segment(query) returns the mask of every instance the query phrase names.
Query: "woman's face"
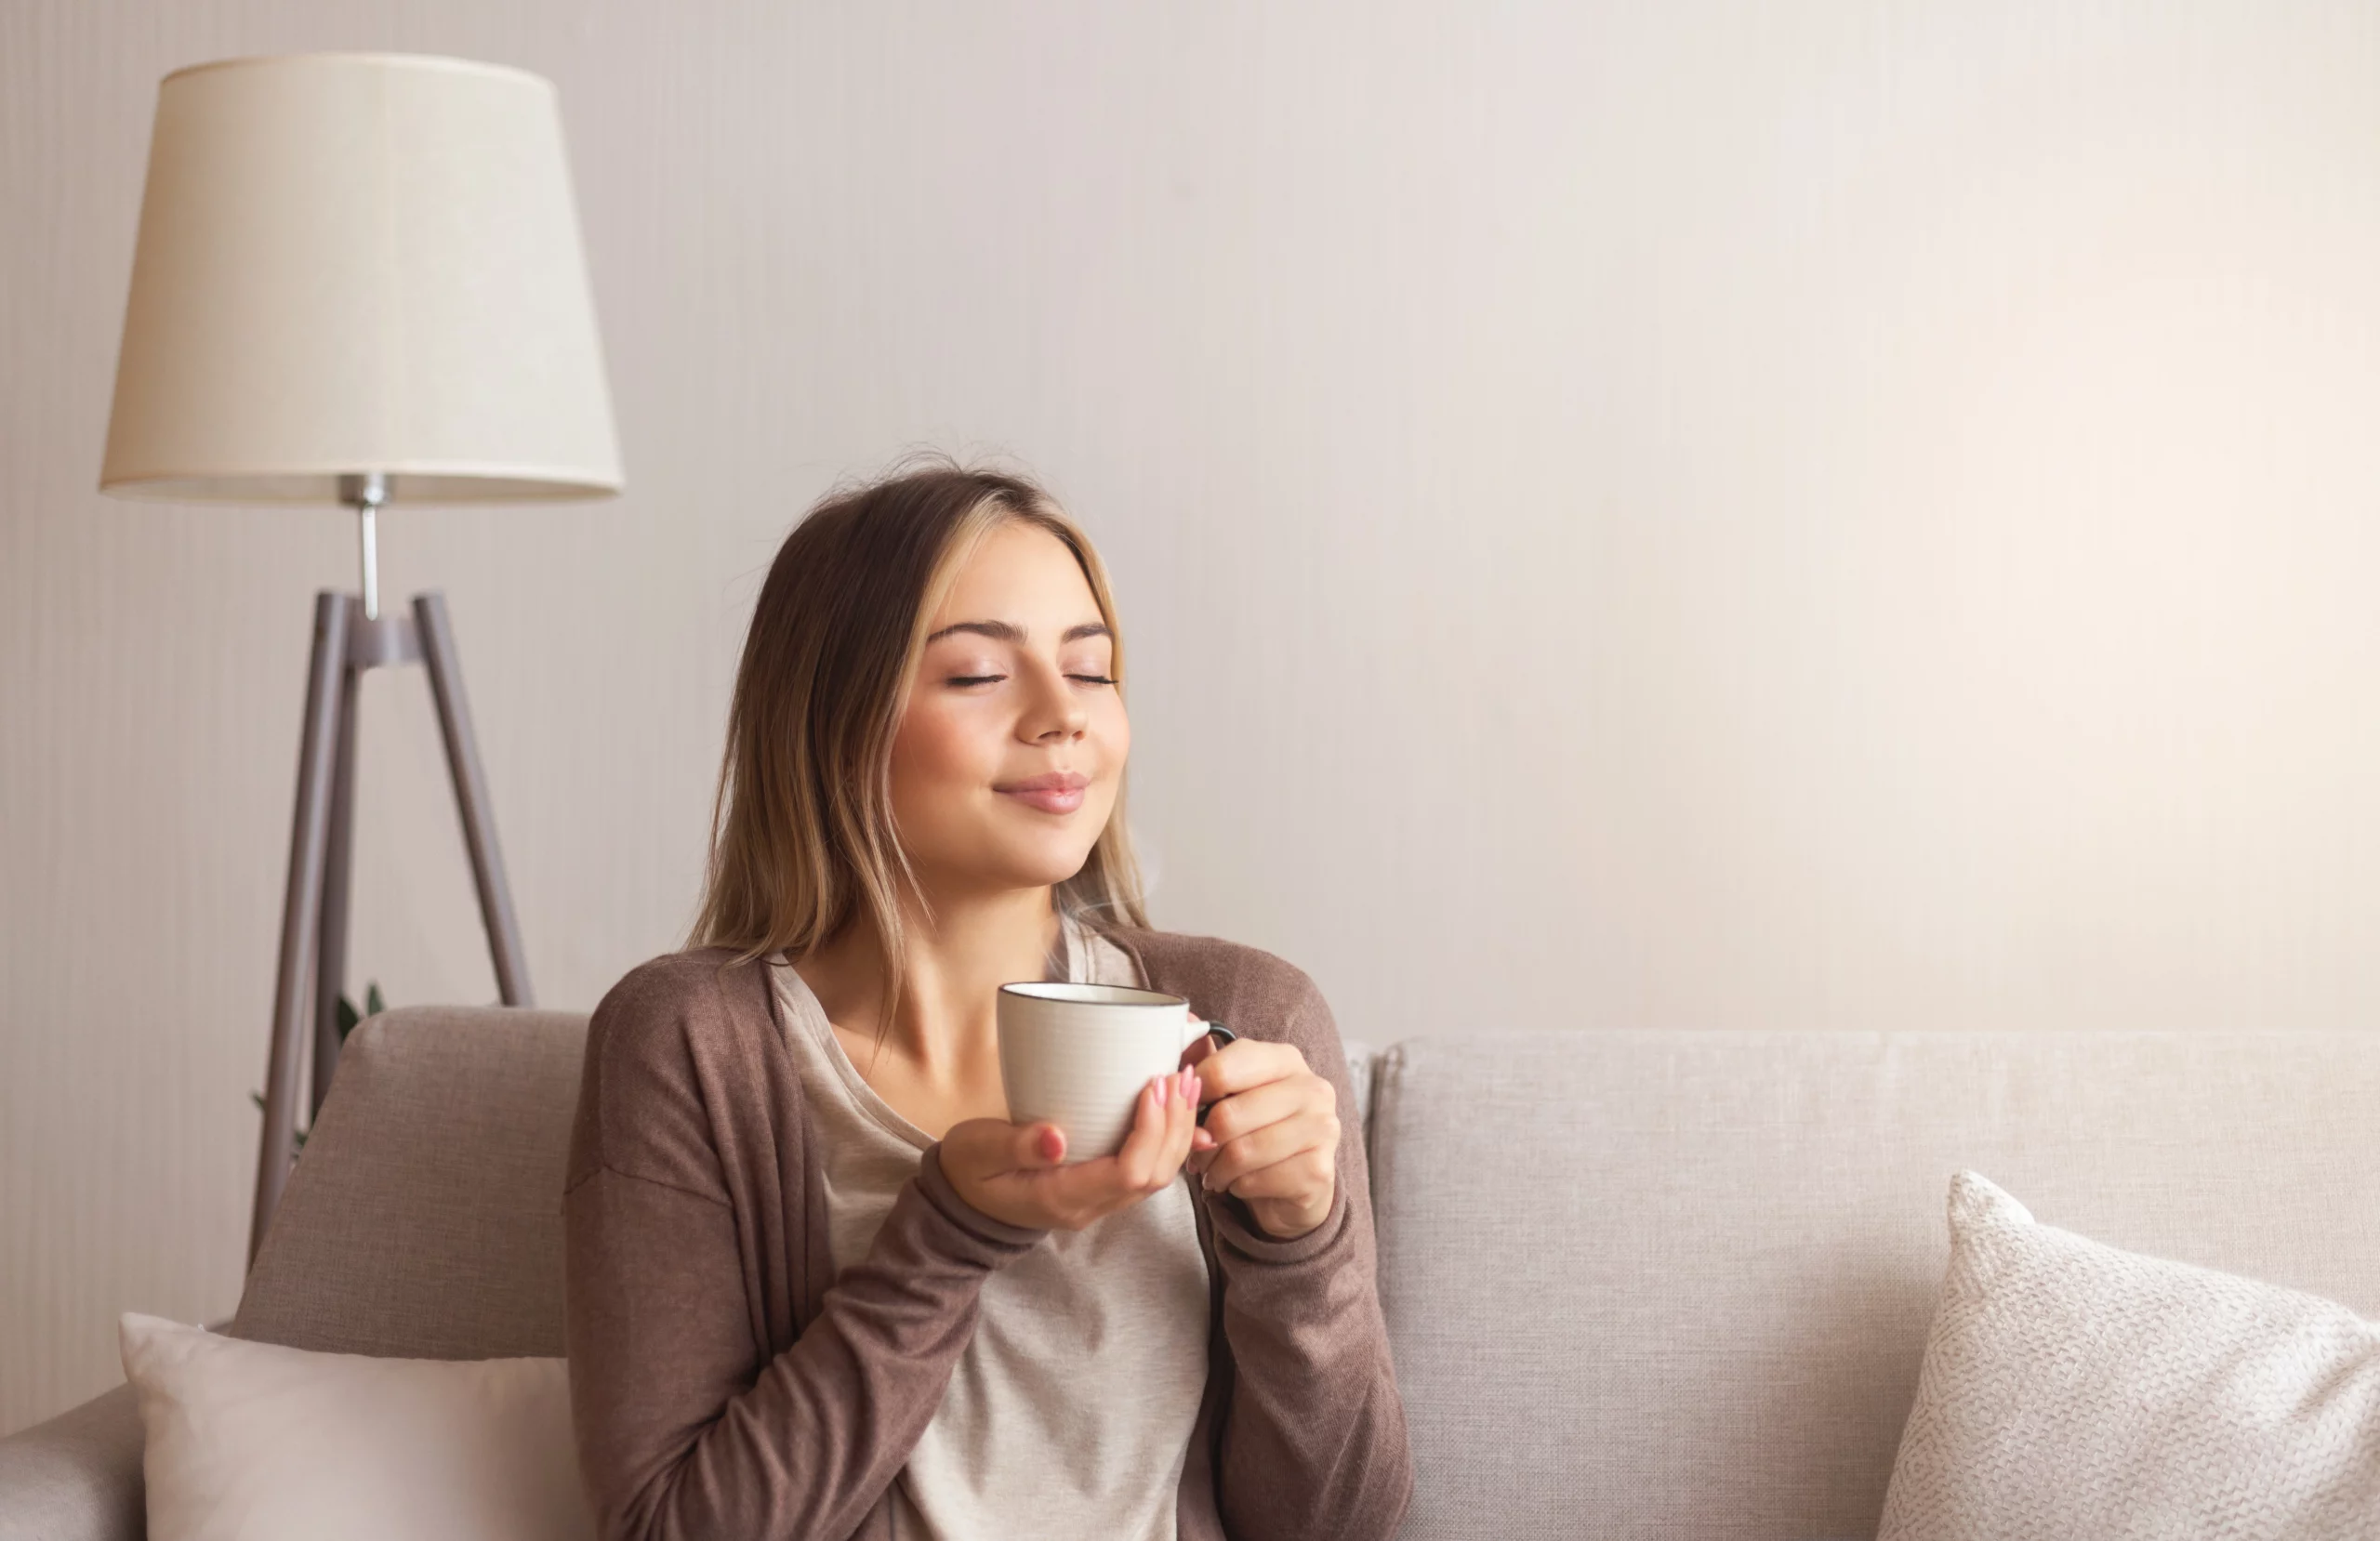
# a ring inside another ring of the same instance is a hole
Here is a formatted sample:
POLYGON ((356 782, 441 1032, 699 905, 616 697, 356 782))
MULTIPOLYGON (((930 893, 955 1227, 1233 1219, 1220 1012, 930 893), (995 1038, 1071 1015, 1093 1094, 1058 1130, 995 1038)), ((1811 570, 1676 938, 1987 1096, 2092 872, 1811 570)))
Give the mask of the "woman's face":
POLYGON ((976 547, 934 616, 891 753, 891 796, 899 838, 920 879, 933 895, 1050 886, 1078 872, 1109 819, 1130 747, 1129 723, 1111 673, 1112 642, 1088 582, 1067 546, 1046 531, 1026 523, 999 525, 976 547), (1078 790, 1032 795, 1022 784, 1054 776, 1066 776, 1078 790))

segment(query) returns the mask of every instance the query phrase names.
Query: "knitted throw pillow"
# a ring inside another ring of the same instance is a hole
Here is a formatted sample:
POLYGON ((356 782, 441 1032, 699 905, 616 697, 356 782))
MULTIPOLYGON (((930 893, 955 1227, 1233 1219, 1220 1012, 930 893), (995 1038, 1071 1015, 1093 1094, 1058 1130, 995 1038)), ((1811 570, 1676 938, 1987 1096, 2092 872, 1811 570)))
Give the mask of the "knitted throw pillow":
POLYGON ((2380 1326, 2326 1299, 2230 1274, 2133 1254, 2038 1223, 2020 1203, 1973 1172, 1958 1173, 1950 1187, 1951 1258, 1889 1485, 1878 1541, 2060 1541, 2184 1536, 2216 1541, 2288 1537, 2299 1541, 2380 1535, 2380 1326))

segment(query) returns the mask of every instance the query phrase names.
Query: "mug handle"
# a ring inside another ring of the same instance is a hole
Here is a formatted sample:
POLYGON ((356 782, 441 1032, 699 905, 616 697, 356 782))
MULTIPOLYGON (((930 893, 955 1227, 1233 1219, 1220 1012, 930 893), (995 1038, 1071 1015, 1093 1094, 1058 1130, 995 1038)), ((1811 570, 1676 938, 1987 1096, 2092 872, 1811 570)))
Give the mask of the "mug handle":
MULTIPOLYGON (((1216 1047, 1220 1048, 1236 1040, 1237 1034, 1219 1021, 1208 1021, 1203 1024, 1206 1034, 1213 1040, 1216 1047)), ((1201 1103, 1196 1113, 1196 1123, 1203 1125, 1211 1107, 1211 1102, 1201 1103)))
POLYGON ((1218 1048, 1236 1041, 1237 1035, 1221 1022, 1201 1021, 1197 1024, 1200 1032, 1185 1036, 1182 1046, 1185 1051, 1198 1035, 1210 1036, 1218 1048))

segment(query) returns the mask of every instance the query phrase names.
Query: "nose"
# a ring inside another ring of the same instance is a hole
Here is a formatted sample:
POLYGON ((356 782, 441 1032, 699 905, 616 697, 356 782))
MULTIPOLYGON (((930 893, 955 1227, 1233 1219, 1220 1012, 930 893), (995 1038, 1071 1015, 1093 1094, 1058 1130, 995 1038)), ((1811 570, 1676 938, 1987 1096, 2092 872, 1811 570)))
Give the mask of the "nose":
POLYGON ((1024 725, 1026 736, 1037 743, 1050 740, 1054 735, 1062 739, 1078 736, 1087 729, 1090 712, 1070 687, 1062 671, 1053 667, 1034 671, 1041 681, 1024 725))

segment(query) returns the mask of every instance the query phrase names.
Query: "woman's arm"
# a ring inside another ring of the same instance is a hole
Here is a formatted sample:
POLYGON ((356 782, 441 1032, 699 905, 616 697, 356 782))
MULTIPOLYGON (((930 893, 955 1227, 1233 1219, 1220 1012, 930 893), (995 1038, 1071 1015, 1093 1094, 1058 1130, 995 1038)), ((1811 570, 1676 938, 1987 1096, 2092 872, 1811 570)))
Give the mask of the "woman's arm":
POLYGON ((1230 1393, 1222 1413, 1217 1476, 1219 1509, 1232 1535, 1248 1538, 1380 1538, 1394 1536, 1409 1503, 1412 1478, 1407 1429, 1375 1285, 1375 1249, 1364 1140, 1341 1040, 1327 1003, 1309 977, 1298 974, 1299 992, 1277 1032, 1241 1017, 1231 1023, 1246 1036, 1269 1037, 1297 1047, 1309 1069, 1330 1081, 1341 1114, 1333 1196, 1322 1221, 1308 1232, 1284 1241, 1263 1232, 1241 1199, 1222 1192, 1203 1192, 1223 1283, 1223 1323, 1233 1363, 1230 1393))
POLYGON ((939 1403, 952 1369, 973 1332, 983 1280, 1046 1234, 983 1216, 956 1195, 931 1149, 900 1193, 868 1253, 825 1292, 820 1313, 784 1351, 768 1357, 754 1238, 746 1235, 708 1120, 720 1087, 707 1084, 689 1042, 704 1031, 705 996, 651 988, 615 989, 592 1017, 566 1198, 566 1332, 573 1411, 582 1473, 605 1541, 844 1536, 857 1527, 898 1473, 939 1403))

